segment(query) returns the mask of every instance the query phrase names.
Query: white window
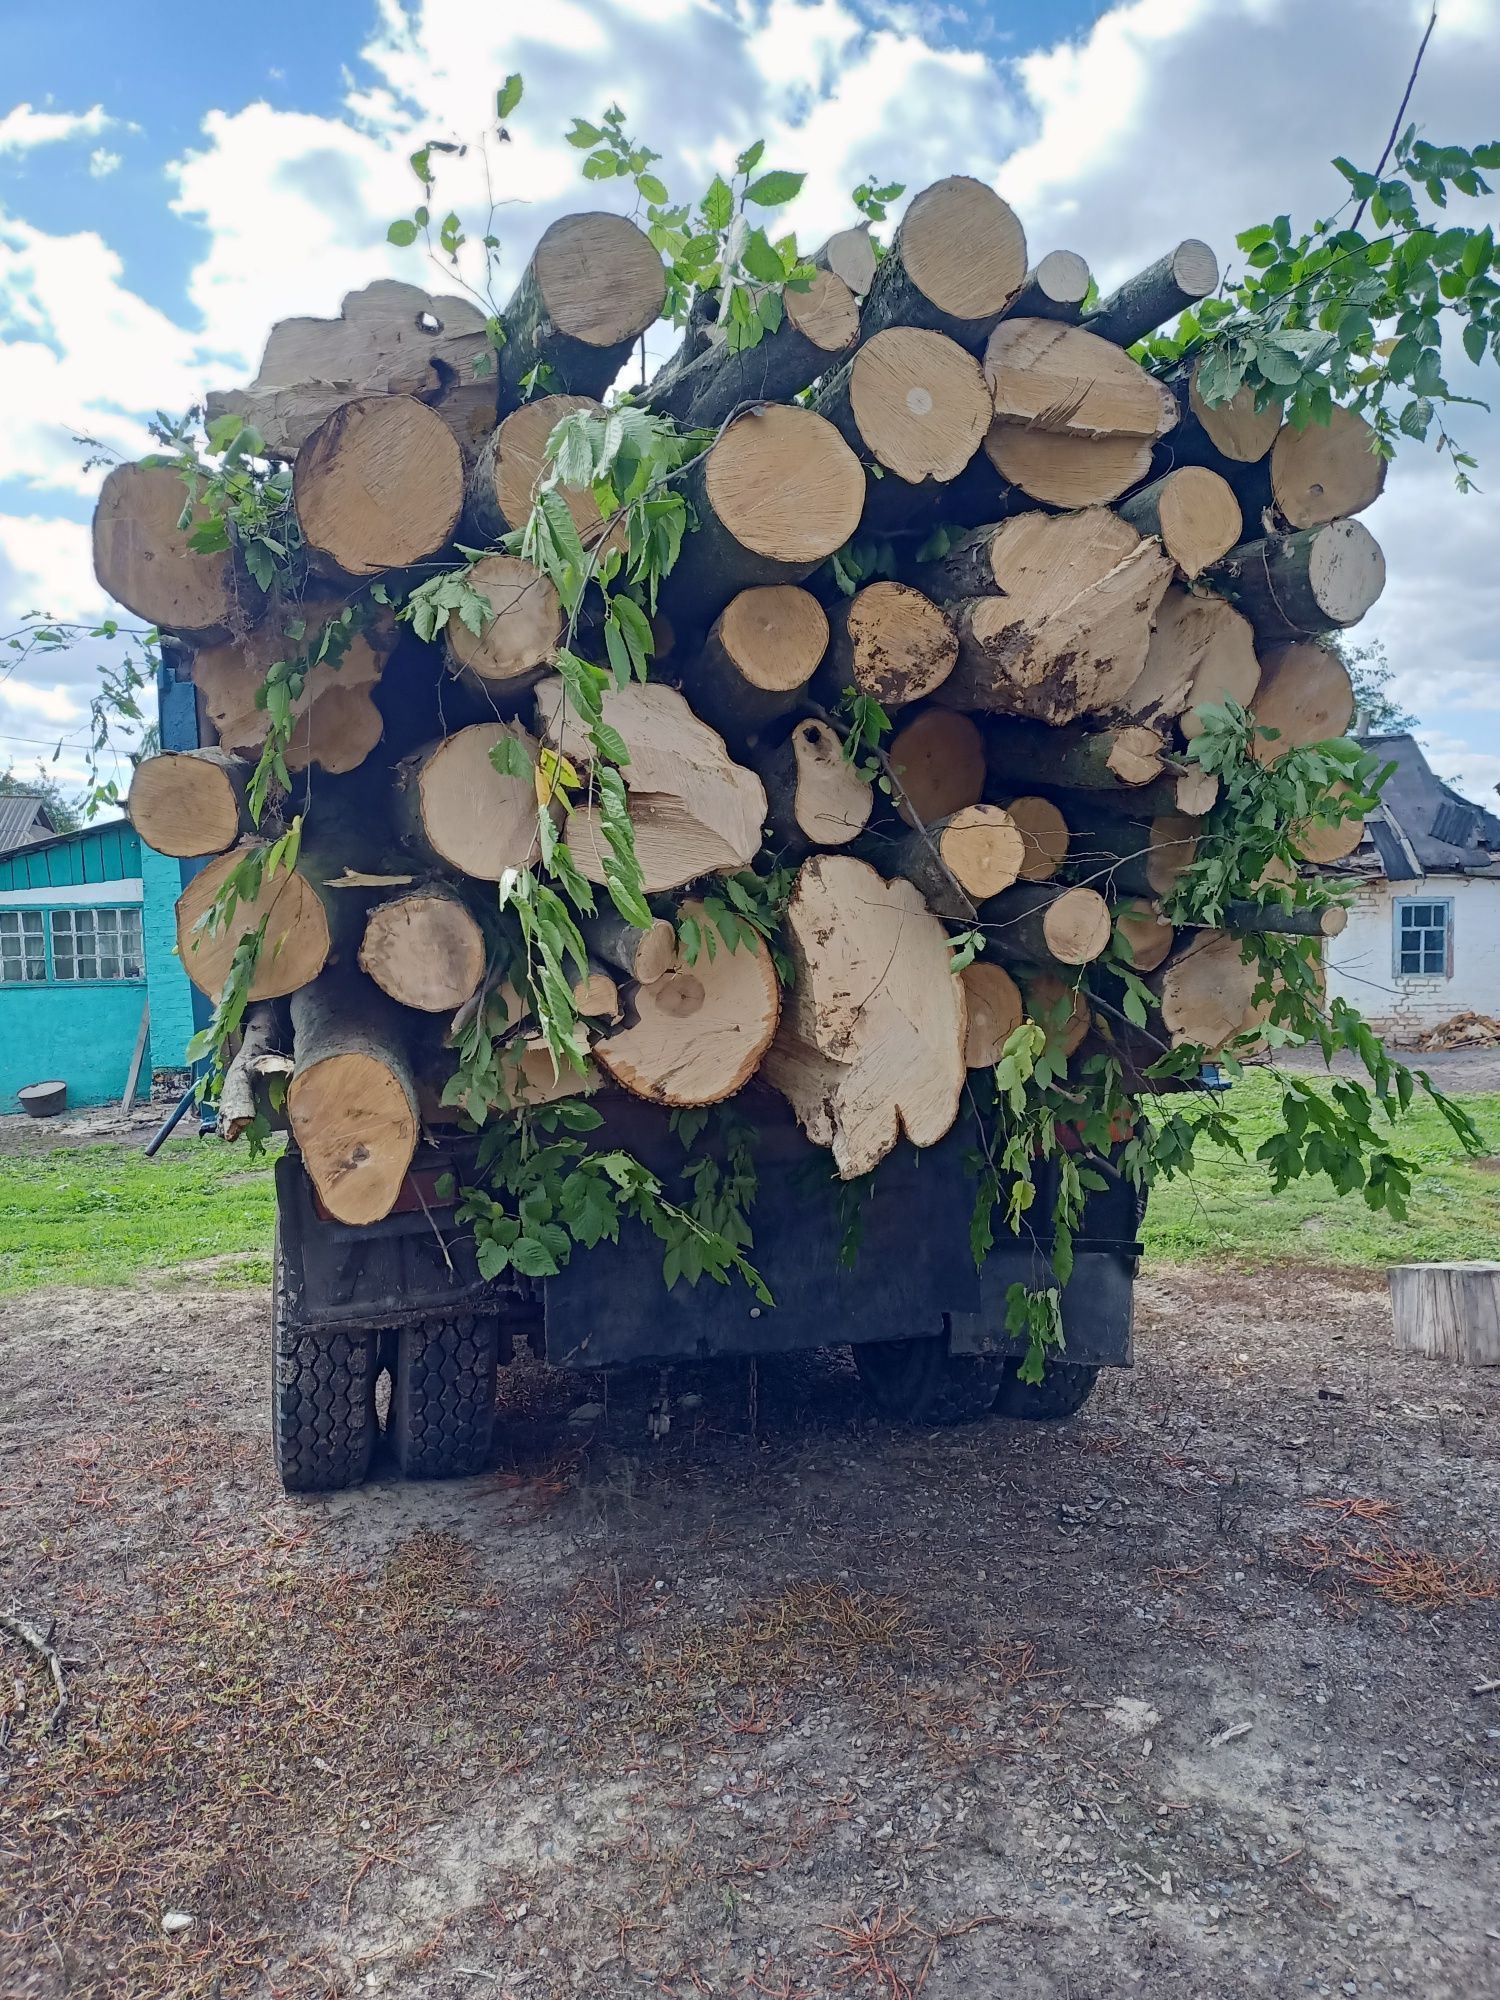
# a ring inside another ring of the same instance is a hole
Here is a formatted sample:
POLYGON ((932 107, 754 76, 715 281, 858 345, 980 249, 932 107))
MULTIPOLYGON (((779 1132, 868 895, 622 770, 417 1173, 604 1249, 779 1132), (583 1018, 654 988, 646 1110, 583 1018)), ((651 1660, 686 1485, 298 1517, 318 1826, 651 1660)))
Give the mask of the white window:
POLYGON ((1452 902, 1445 899, 1431 900, 1401 899, 1396 902, 1395 971, 1398 976, 1452 976, 1452 902))
POLYGON ((141 978, 144 972, 140 912, 137 908, 79 908, 54 909, 50 914, 54 976, 60 981, 106 981, 141 978))
POLYGON ((0 910, 0 983, 28 983, 45 982, 47 975, 46 944, 42 911, 29 910, 0 910))

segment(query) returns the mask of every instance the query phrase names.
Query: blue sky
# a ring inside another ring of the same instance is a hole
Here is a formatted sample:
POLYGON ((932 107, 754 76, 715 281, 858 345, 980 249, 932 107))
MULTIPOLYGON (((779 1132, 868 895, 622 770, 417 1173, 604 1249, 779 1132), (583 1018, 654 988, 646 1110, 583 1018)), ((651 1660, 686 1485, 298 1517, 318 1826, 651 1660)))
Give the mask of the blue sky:
MULTIPOLYGON (((775 162, 809 170, 808 189, 790 219, 808 237, 848 219, 847 188, 870 169, 916 186, 952 170, 991 178, 1022 215, 1034 250, 1077 248, 1108 284, 1190 233, 1232 256, 1234 230, 1284 208, 1305 219, 1333 201, 1332 153, 1375 158, 1426 12, 1420 0, 1129 0, 1129 5, 943 5, 884 0, 549 0, 475 8, 470 0, 265 0, 249 9, 161 0, 5 0, 0 98, 0 632, 38 601, 65 614, 94 608, 84 531, 92 500, 70 433, 88 430, 126 453, 143 449, 142 418, 252 373, 270 321, 293 312, 335 312, 341 293, 387 272, 429 282, 413 257, 384 244, 385 222, 411 198, 404 156, 421 138, 477 130, 489 90, 511 68, 528 79, 507 167, 519 201, 503 217, 512 275, 553 215, 596 200, 558 136, 570 117, 620 98, 676 190, 702 185, 720 156, 764 132, 775 162)), ((1485 793, 1500 777, 1500 508, 1490 493, 1459 501, 1435 462, 1403 459, 1368 521, 1387 550, 1391 583, 1365 630, 1385 643, 1442 767, 1485 793)), ((1496 136, 1492 83, 1500 68, 1500 0, 1447 0, 1412 108, 1431 136, 1471 143, 1496 136)), ((92 663, 83 659, 0 681, 0 765, 79 727, 92 663)), ((1482 457, 1481 483, 1500 489, 1500 421, 1473 411, 1457 426, 1482 457)))

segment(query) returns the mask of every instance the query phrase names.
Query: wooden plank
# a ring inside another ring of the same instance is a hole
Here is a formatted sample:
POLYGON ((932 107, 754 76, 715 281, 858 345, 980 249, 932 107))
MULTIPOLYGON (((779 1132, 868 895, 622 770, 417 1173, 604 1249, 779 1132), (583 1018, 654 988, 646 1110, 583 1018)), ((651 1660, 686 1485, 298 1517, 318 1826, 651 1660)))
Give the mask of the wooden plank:
POLYGON ((141 1068, 148 1039, 149 1023, 149 995, 143 1003, 142 1012, 128 1076, 120 1107, 122 1111, 129 1111, 135 1100, 141 1068))

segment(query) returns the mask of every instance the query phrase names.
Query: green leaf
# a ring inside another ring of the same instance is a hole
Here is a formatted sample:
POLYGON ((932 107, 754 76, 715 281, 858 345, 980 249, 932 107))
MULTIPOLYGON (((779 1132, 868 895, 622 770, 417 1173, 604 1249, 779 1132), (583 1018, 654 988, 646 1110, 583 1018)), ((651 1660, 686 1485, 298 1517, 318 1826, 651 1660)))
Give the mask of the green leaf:
POLYGON ((521 101, 523 93, 523 79, 521 73, 511 73, 506 78, 496 97, 496 119, 503 121, 514 111, 521 101))
POLYGON ((755 229, 748 233, 740 253, 740 261, 744 269, 753 277, 765 284, 780 284, 785 278, 785 268, 779 252, 771 245, 762 229, 755 229))
POLYGON ((745 190, 745 201, 764 207, 776 207, 791 201, 799 194, 805 179, 805 174, 780 171, 774 171, 764 175, 745 190))
POLYGON ((597 145, 604 136, 600 129, 575 116, 571 129, 565 135, 567 143, 580 150, 587 150, 597 145))
POLYGON ((416 241, 419 233, 418 226, 413 220, 401 219, 391 223, 387 232, 387 240, 398 247, 408 247, 416 241))
POLYGON ((652 204, 659 206, 665 204, 669 199, 669 192, 665 184, 654 174, 647 173, 636 176, 636 186, 643 199, 652 204))
POLYGON ((732 190, 721 176, 716 175, 701 203, 702 216, 709 228, 715 231, 722 231, 728 227, 734 216, 734 199, 732 190))

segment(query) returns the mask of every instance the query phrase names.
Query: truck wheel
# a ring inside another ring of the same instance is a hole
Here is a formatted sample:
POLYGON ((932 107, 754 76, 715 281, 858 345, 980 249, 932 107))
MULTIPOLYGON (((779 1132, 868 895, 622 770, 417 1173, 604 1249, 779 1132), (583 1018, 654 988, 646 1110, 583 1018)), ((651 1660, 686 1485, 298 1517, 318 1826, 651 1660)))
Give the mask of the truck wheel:
POLYGON ((1016 1420, 1057 1421, 1073 1417, 1092 1394, 1100 1371, 1099 1367, 1048 1360, 1043 1382, 1035 1386, 1018 1380, 1018 1362, 1011 1360, 1006 1363, 993 1406, 996 1413, 1016 1420))
POLYGON ((491 1443, 499 1349, 499 1324, 495 1319, 466 1317, 425 1322, 399 1331, 388 1428, 398 1464, 406 1477, 429 1479, 472 1475, 484 1469, 491 1443))
POLYGON ((890 1421, 943 1426, 978 1420, 990 1412, 995 1396, 995 1367, 980 1357, 949 1354, 947 1333, 941 1335, 853 1345, 854 1360, 866 1396, 878 1414, 890 1421))
POLYGON ((284 1308, 282 1262, 277 1248, 272 1308, 272 1425, 275 1462, 284 1490, 290 1493, 326 1492, 359 1485, 367 1476, 378 1428, 375 1404, 378 1336, 366 1331, 298 1332, 290 1328, 284 1308))

